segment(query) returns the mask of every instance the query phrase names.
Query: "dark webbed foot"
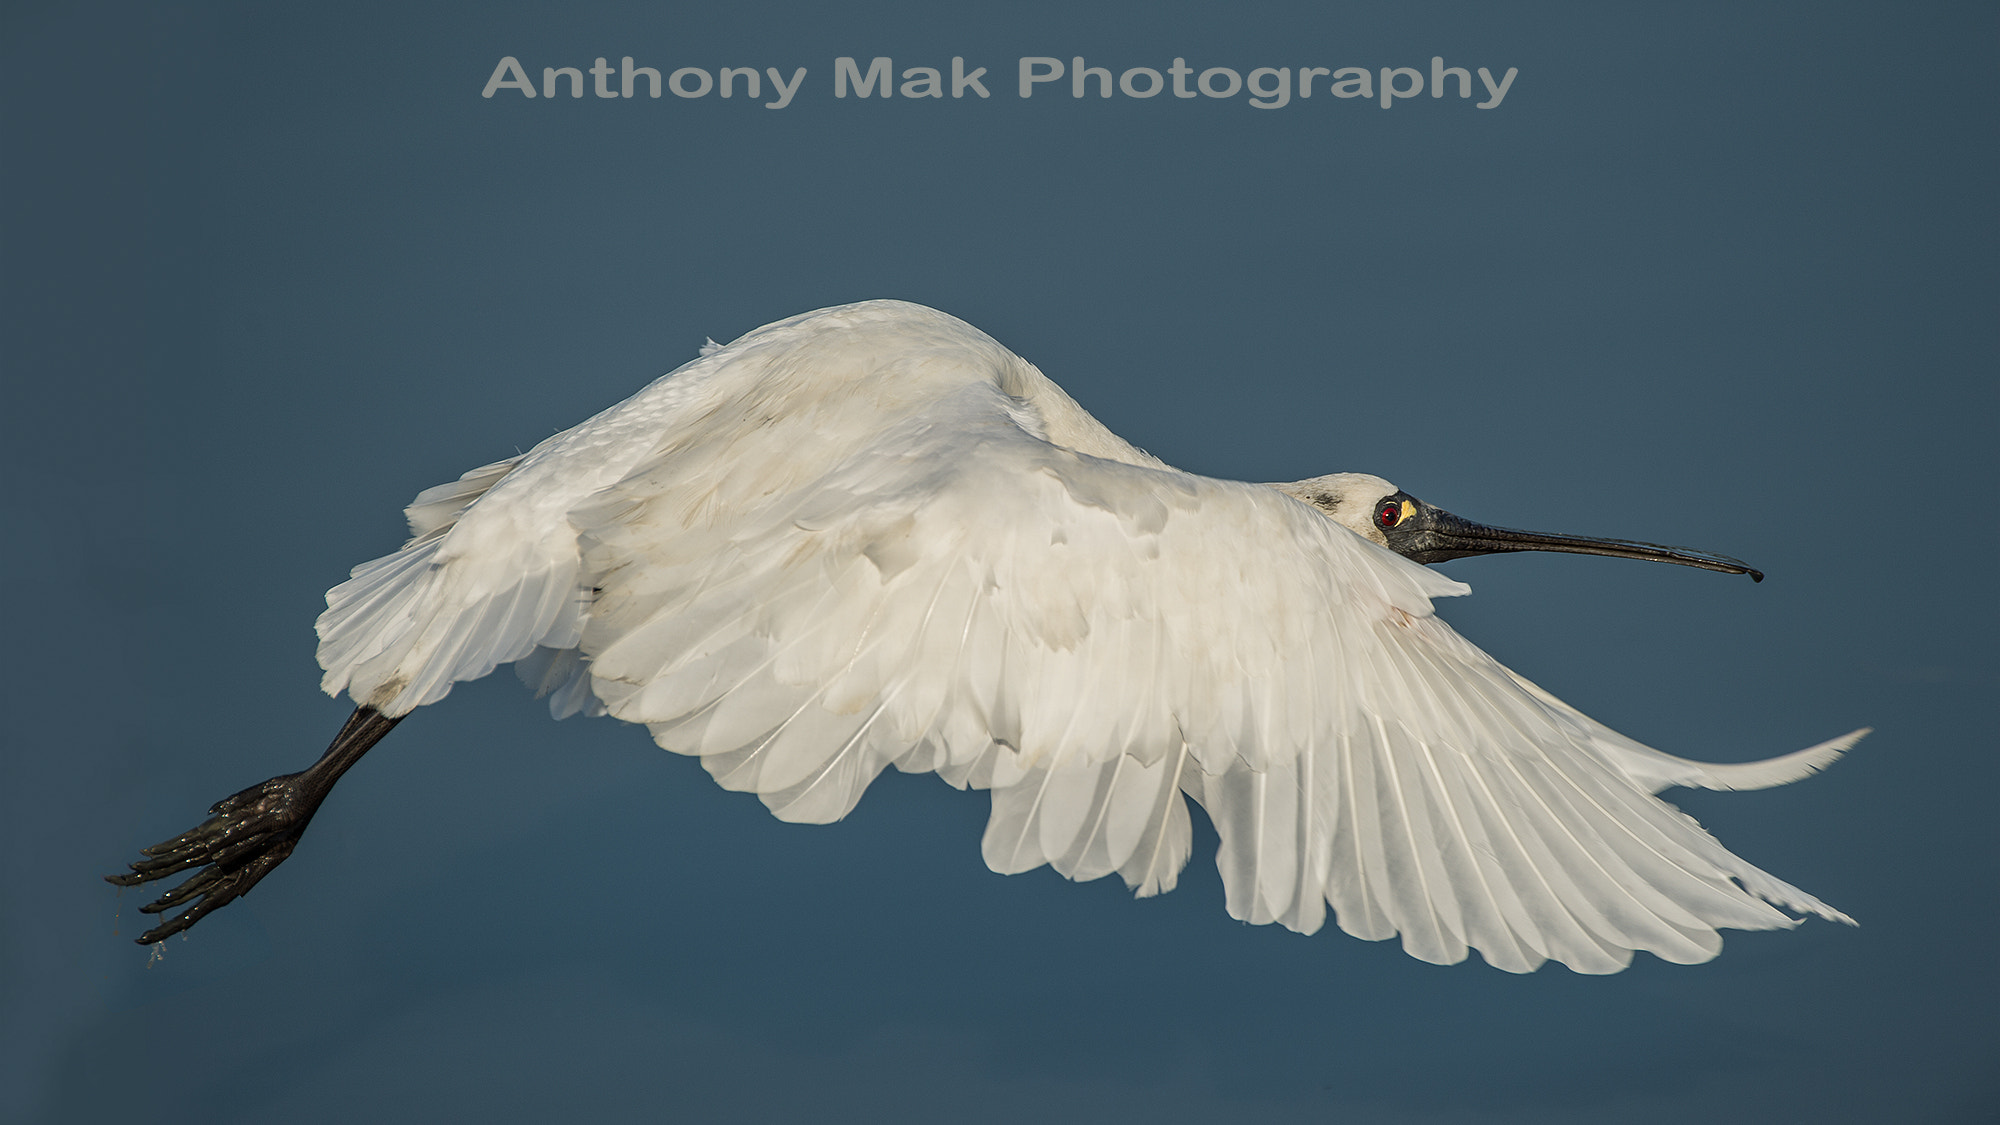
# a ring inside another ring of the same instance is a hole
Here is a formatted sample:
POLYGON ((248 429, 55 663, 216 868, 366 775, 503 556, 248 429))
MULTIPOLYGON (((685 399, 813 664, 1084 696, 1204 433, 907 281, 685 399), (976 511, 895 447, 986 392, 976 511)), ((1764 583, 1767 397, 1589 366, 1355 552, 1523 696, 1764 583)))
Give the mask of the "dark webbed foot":
POLYGON ((319 761, 303 772, 276 777, 236 793, 211 807, 209 818, 191 830, 141 851, 148 858, 131 864, 129 872, 104 877, 118 886, 134 886, 162 879, 192 868, 202 869, 139 910, 157 915, 191 902, 185 910, 142 934, 137 943, 150 945, 189 928, 205 916, 248 892, 257 882, 289 857, 315 812, 340 776, 399 721, 364 707, 353 714, 319 761))
POLYGON ((150 944, 187 929, 207 914, 242 895, 290 855, 315 810, 304 807, 303 773, 273 778, 229 797, 210 808, 211 817, 195 828, 141 852, 150 858, 131 864, 131 873, 107 876, 107 881, 125 887, 163 879, 190 868, 204 868, 139 910, 158 915, 192 900, 192 906, 138 937, 139 944, 150 944))

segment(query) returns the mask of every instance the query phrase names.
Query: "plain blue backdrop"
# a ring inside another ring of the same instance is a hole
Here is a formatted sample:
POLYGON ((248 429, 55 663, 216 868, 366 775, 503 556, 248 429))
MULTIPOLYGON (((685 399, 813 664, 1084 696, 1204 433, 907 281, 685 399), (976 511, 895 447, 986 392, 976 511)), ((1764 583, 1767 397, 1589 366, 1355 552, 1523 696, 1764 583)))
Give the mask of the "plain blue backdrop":
POLYGON ((350 1120, 1686 1122, 1991 1121, 2000 1110, 1996 1038, 1993 593, 2000 161, 1991 73, 2000 20, 1993 4, 1416 5, 1155 3, 12 5, 0 14, 6 644, 0 766, 0 1119, 20 1122, 350 1120), (720 340, 805 309, 871 297, 904 297, 957 313, 1038 364, 1114 430, 1189 471, 1260 481, 1369 470, 1455 512, 1505 525, 1689 544, 1747 558, 1769 581, 1563 555, 1448 563, 1477 592, 1439 608, 1474 641, 1595 717, 1670 752, 1723 761, 1769 756, 1872 723, 1879 731, 1825 776, 1771 792, 1672 795, 1738 853, 1855 915, 1862 925, 1734 935, 1707 966, 1640 961, 1615 978, 1424 965, 1388 944, 1246 926, 1226 917, 1206 824, 1179 891, 1137 902, 1117 883, 987 873, 978 853, 986 797, 890 775, 838 826, 791 827, 612 720, 556 722, 503 673, 416 714, 346 780, 285 869, 148 963, 137 904, 99 880, 236 788, 310 762, 348 710, 318 693, 311 627, 326 587, 399 542, 409 497, 569 426, 720 340), (1071 97, 1067 81, 1015 93, 1022 55, 1126 68, 1457 66, 1519 72, 1504 101, 1309 99, 1071 97), (808 68, 791 106, 750 99, 479 96, 503 55, 531 72, 628 56, 657 68, 808 68), (834 98, 834 58, 987 68, 988 99, 834 98))

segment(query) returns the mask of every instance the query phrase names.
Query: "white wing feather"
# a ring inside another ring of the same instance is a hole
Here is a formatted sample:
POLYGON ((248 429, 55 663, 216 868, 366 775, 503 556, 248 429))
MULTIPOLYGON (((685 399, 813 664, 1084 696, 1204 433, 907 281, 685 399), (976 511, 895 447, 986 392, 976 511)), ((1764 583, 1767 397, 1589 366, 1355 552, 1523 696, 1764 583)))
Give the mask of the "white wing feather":
POLYGON ((1677 963, 1713 957, 1720 927, 1759 929, 1796 924, 1772 904, 1843 921, 1845 916, 1737 858, 1653 792, 1672 784, 1741 789, 1786 782, 1825 766, 1861 733, 1765 763, 1715 767, 1665 755, 1609 731, 1505 668, 1432 616, 1431 599, 1466 588, 1371 544, 1275 489, 1178 473, 1110 435, 1034 369, 962 322, 914 305, 873 302, 792 318, 724 347, 534 451, 420 495, 409 511, 415 540, 333 591, 320 626, 327 687, 397 715, 509 660, 564 713, 599 710, 647 726, 662 747, 697 756, 725 788, 757 792, 779 818, 825 823, 845 815, 889 764, 994 792, 984 857, 1001 873, 1049 864, 1072 879, 1118 872, 1143 895, 1171 889, 1191 847, 1184 792, 1205 806, 1221 835, 1219 862, 1234 917, 1314 932, 1331 904, 1344 931, 1372 940, 1398 935, 1417 958, 1455 963, 1471 949, 1512 972, 1553 959, 1585 972, 1616 972, 1640 948, 1677 963))

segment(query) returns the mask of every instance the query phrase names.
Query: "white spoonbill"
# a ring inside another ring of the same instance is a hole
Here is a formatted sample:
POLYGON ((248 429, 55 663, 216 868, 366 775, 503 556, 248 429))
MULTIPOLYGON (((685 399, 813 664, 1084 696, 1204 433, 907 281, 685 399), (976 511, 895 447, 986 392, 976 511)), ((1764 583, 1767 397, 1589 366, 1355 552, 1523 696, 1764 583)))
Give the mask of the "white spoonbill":
POLYGON ((1452 964, 1475 948, 1493 966, 1522 973, 1553 959, 1586 974, 1619 971, 1638 949, 1684 964, 1716 955, 1720 928, 1771 929, 1843 914, 1739 858, 1654 793, 1672 785, 1741 790, 1791 782, 1825 767, 1866 731, 1758 763, 1708 765, 1654 751, 1598 724, 1497 662, 1433 616, 1432 599, 1468 589, 1418 564, 1501 551, 1566 551, 1665 561, 1762 578, 1736 559, 1649 544, 1522 533, 1467 522, 1359 473, 1265 486, 1176 471, 1108 431, 1038 370, 962 320, 912 303, 871 301, 797 315, 716 347, 625 401, 519 455, 422 492, 406 510, 413 538, 330 591, 317 627, 324 689, 359 705, 318 764, 227 797, 200 826, 152 848, 113 882, 126 886, 202 868, 142 911, 187 908, 137 939, 157 943, 241 895, 288 856, 335 781, 407 713, 510 661, 559 718, 581 712, 645 724, 661 747, 696 756, 725 788, 755 792, 781 820, 823 823, 842 818, 887 765, 992 792, 984 858, 1002 874, 1048 865, 1077 881, 1117 872, 1142 897, 1172 889, 1192 847, 1186 796, 1202 804, 1220 834, 1219 864, 1233 917, 1313 933, 1331 907, 1342 930, 1370 940, 1399 935, 1412 956, 1452 964))

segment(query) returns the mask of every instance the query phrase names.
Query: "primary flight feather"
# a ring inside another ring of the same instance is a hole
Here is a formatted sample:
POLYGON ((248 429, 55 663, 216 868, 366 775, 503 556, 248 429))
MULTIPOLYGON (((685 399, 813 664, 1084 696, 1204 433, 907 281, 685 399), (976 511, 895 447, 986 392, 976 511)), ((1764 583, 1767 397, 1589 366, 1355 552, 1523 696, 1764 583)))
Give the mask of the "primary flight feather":
POLYGON ((723 787, 753 792, 782 820, 838 820, 888 765, 992 792, 984 855, 1003 874, 1048 865, 1079 881, 1116 872, 1142 896, 1171 890, 1190 853, 1189 796, 1215 823, 1230 914, 1311 933, 1327 919, 1368 940, 1400 935, 1412 956, 1451 964, 1475 948, 1490 964, 1519 973, 1553 959, 1581 972, 1616 972, 1640 949, 1683 964, 1715 956, 1720 930, 1793 926, 1791 912, 1847 921, 1836 909, 1743 861, 1654 793, 1666 787, 1757 788, 1800 779, 1830 763, 1865 731, 1765 762, 1713 766, 1657 752, 1601 726, 1506 668, 1433 616, 1432 599, 1468 589, 1418 564, 1503 550, 1556 550, 1648 558, 1762 577, 1732 558, 1639 543, 1538 535, 1471 524, 1359 473, 1268 486, 1203 478, 1173 469, 1109 432, 1034 367, 962 321, 916 304, 877 300, 808 313, 752 331, 522 455, 421 493, 407 510, 412 539, 329 592, 318 626, 325 689, 359 706, 318 765, 244 790, 112 881, 130 884, 201 869, 145 911, 189 907, 139 939, 156 942, 235 898, 284 860, 336 779, 406 714, 509 662, 559 716, 598 713, 645 725, 663 748, 696 756, 723 787))

